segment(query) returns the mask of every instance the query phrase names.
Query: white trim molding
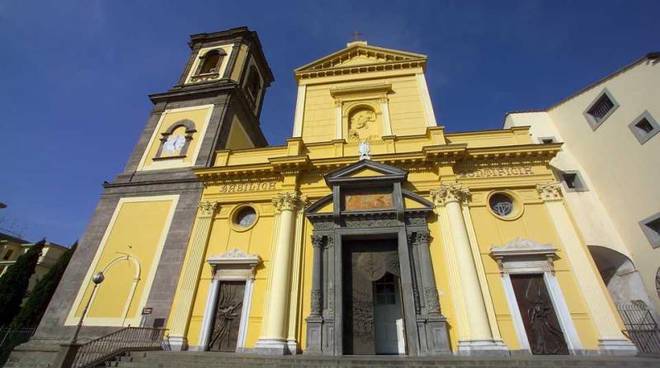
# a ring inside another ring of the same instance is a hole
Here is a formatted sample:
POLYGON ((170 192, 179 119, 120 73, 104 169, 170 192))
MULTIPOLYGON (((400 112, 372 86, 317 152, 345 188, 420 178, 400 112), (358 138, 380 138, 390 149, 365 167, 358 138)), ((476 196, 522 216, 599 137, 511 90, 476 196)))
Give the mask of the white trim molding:
POLYGON ((570 314, 569 310, 554 271, 554 261, 557 249, 547 244, 541 244, 528 239, 516 238, 504 245, 491 247, 490 255, 498 263, 505 293, 521 350, 531 353, 531 349, 511 280, 510 275, 515 274, 541 274, 548 292, 569 350, 570 354, 580 354, 583 348, 570 314))
POLYGON ((248 323, 256 268, 261 262, 261 258, 257 255, 251 255, 245 253, 239 249, 233 249, 221 255, 208 257, 207 261, 213 270, 213 279, 207 297, 207 302, 202 321, 199 339, 199 344, 196 350, 206 351, 212 327, 220 285, 220 281, 245 281, 244 293, 238 335, 236 351, 243 351, 245 347, 245 341, 247 333, 248 323))

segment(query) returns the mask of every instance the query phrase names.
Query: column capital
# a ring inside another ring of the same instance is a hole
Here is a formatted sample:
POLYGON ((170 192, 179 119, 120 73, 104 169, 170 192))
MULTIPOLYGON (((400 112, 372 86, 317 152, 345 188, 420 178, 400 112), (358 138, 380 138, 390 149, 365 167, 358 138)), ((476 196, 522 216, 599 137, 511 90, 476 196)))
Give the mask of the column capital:
POLYGON ((218 202, 212 201, 201 201, 198 206, 200 211, 199 213, 200 217, 212 217, 217 209, 219 209, 219 205, 218 202))
POLYGON ((544 201, 560 201, 562 198, 562 194, 561 187, 559 183, 553 182, 554 183, 537 184, 536 188, 540 198, 544 201))
POLYGON ((312 246, 315 248, 321 248, 323 245, 324 236, 322 235, 312 235, 311 238, 312 242, 312 246))
POLYGON ((471 194, 468 188, 462 185, 455 183, 449 184, 442 184, 438 189, 430 191, 434 202, 438 207, 438 205, 443 206, 448 203, 453 202, 466 202, 470 198, 471 194))
POLYGON ((285 192, 277 194, 273 199, 272 202, 274 206, 278 212, 287 211, 293 211, 300 207, 304 201, 300 194, 296 192, 285 192))

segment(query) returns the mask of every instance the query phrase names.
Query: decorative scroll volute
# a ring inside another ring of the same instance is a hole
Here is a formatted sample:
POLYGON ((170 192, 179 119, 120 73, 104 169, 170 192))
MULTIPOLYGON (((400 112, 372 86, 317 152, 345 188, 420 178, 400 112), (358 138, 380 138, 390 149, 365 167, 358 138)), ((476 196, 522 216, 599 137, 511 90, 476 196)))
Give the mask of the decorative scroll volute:
POLYGON ((303 200, 299 193, 295 192, 287 192, 283 193, 279 193, 273 198, 272 202, 277 211, 293 211, 303 204, 303 200))
POLYGON ((212 217, 217 209, 219 208, 218 202, 210 201, 203 201, 199 203, 199 213, 200 217, 212 217))
POLYGON ((539 193, 539 197, 544 201, 558 201, 562 199, 562 195, 561 188, 560 184, 555 182, 556 183, 537 184, 537 192, 539 193))
POLYGON ((436 190, 432 190, 431 193, 433 200, 436 205, 443 206, 451 202, 461 202, 469 200, 471 194, 469 189, 459 184, 443 184, 436 190))

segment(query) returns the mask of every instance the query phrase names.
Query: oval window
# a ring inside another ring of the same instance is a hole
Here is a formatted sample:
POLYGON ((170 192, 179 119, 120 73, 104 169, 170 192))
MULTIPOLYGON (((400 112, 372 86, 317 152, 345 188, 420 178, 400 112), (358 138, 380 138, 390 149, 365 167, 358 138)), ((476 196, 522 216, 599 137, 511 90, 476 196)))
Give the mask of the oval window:
POLYGON ((246 228, 252 226, 256 220, 257 215, 255 211, 252 207, 244 207, 238 211, 233 222, 240 227, 246 228))
POLYGON ((492 211, 496 214, 502 217, 507 217, 513 212, 514 206, 513 202, 513 198, 503 193, 496 193, 491 196, 489 201, 489 205, 492 211))

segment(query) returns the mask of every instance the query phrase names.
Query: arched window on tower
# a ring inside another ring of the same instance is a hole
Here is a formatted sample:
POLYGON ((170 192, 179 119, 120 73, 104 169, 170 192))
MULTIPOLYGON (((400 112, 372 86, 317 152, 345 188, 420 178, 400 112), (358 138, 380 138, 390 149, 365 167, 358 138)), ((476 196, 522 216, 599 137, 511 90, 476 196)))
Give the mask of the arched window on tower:
POLYGON ((205 74, 218 73, 223 59, 223 57, 227 54, 221 49, 216 49, 209 51, 201 57, 201 59, 197 73, 198 75, 205 74))
POLYGON ((246 88, 249 96, 251 97, 252 101, 256 103, 261 86, 261 80, 258 72, 255 66, 250 66, 249 73, 246 85, 246 88))

